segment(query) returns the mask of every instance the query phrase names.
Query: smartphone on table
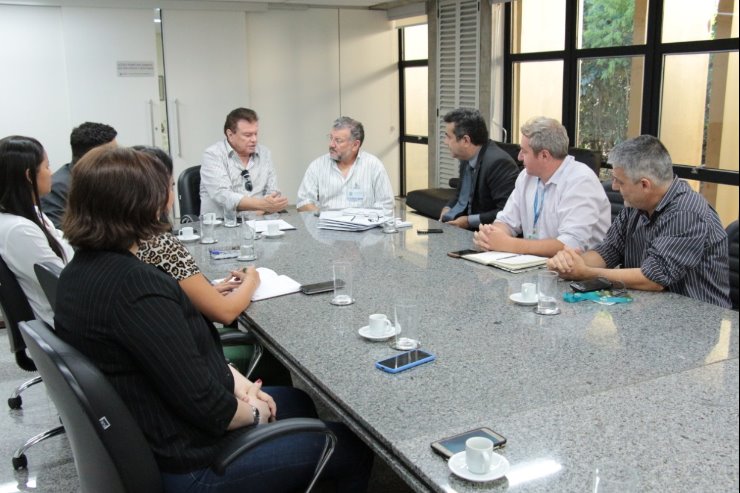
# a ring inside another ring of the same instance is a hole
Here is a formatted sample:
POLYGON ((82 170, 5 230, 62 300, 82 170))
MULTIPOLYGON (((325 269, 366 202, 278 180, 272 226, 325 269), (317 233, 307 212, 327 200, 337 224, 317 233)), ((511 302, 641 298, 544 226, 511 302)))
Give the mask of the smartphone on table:
POLYGON ((593 279, 578 281, 574 281, 569 284, 574 291, 583 293, 587 292, 598 291, 606 289, 610 289, 613 285, 612 282, 605 278, 601 277, 593 279))
POLYGON ((437 233, 443 233, 443 230, 438 228, 429 228, 431 229, 421 230, 417 230, 417 234, 419 235, 423 235, 437 233))
POLYGON ((446 253, 448 256, 454 258, 460 258, 464 255, 472 254, 476 253, 480 253, 480 251, 473 249, 462 249, 464 250, 460 250, 446 253))
MULTIPOLYGON (((310 284, 306 284, 301 286, 301 291, 305 294, 309 295, 333 291, 334 283, 333 281, 326 281, 322 282, 310 284)), ((340 285, 342 282, 340 280, 340 285)))
POLYGON ((398 373, 422 364, 432 361, 437 358, 433 354, 419 349, 415 349, 397 355, 393 357, 382 360, 375 363, 375 366, 379 369, 389 373, 398 373))
POLYGON ((481 427, 433 442, 431 446, 434 451, 446 459, 448 459, 455 454, 465 450, 465 443, 469 438, 476 437, 484 437, 490 439, 493 443, 493 448, 496 449, 503 447, 506 443, 507 439, 501 435, 487 427, 481 427))

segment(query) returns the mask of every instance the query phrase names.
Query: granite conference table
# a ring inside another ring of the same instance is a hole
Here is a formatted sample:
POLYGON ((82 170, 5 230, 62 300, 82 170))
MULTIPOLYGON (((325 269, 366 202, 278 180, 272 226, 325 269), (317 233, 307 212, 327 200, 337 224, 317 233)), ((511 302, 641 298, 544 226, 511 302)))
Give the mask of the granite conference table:
MULTIPOLYGON (((632 292, 634 303, 605 306, 586 301, 574 304, 560 303, 562 315, 541 316, 508 300, 523 282, 535 280, 535 273, 512 274, 445 255, 450 251, 471 247, 473 234, 410 213, 405 216, 414 226, 397 234, 383 234, 380 229, 359 233, 318 230, 314 214, 291 212, 280 216, 297 228, 278 239, 262 239, 256 242, 257 266, 265 266, 305 284, 332 279, 332 260, 348 260, 354 265, 354 305, 343 307, 330 305, 331 293, 309 296, 299 293, 253 303, 240 320, 240 326, 248 328, 328 406, 416 491, 462 492, 469 491, 573 492, 590 491, 594 466, 609 461, 624 463, 637 473, 640 491, 739 491, 738 466, 738 313, 669 293, 632 292), (384 342, 370 342, 357 335, 371 313, 387 313, 391 319, 395 299, 412 296, 419 303, 421 347, 435 354, 438 360, 395 375, 378 371, 373 363, 397 353, 384 342), (429 446, 432 441, 481 426, 488 426, 509 440, 500 452, 512 465, 506 477, 487 483, 472 483, 454 476, 429 446), (417 229, 442 228, 443 234, 417 235, 417 229)), ((206 245, 188 244, 204 272, 213 279, 244 263, 210 260, 206 245)), ((219 227, 215 230, 222 246, 236 231, 219 227)))

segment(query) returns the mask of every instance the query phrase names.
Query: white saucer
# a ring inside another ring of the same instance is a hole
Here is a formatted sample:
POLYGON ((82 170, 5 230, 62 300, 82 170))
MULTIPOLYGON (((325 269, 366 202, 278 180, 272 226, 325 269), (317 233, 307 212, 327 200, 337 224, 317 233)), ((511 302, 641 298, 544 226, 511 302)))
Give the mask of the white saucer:
POLYGON ((218 240, 214 239, 211 240, 213 241, 207 241, 201 240, 201 242, 199 243, 206 244, 213 244, 218 242, 218 240))
POLYGON ((494 452, 491 467, 487 473, 481 474, 476 474, 469 471, 466 464, 466 454, 464 450, 452 456, 448 461, 448 466, 451 472, 457 476, 475 482, 482 482, 491 481, 502 477, 508 473, 510 465, 506 458, 494 452))
POLYGON ((369 327, 365 326, 361 327, 358 332, 360 336, 366 339, 373 341, 383 341, 388 339, 396 335, 396 331, 394 326, 390 325, 387 329, 382 335, 377 336, 369 334, 369 327))
POLYGON ((212 224, 215 226, 213 227, 221 225, 224 222, 221 220, 216 219, 210 223, 206 223, 208 224, 212 224))
POLYGON ((521 294, 522 293, 514 293, 509 296, 510 300, 517 304, 526 306, 530 306, 537 305, 537 299, 535 299, 531 301, 526 301, 522 299, 521 294))
POLYGON ((184 242, 188 242, 195 241, 199 239, 200 239, 200 235, 195 234, 190 236, 186 236, 178 235, 177 237, 180 241, 184 242))
POLYGON ((267 232, 263 232, 262 235, 266 238, 277 238, 282 236, 286 234, 285 233, 284 231, 279 231, 279 232, 274 234, 270 234, 267 232))

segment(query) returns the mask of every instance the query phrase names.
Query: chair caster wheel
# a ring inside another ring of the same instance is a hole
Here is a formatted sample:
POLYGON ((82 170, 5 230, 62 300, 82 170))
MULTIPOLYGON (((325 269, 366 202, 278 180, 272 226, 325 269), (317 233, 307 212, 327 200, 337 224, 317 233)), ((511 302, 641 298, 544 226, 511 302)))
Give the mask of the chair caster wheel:
POLYGON ((14 470, 26 469, 28 463, 27 458, 25 454, 18 457, 13 457, 12 459, 12 463, 14 470))
POLYGON ((20 409, 22 406, 22 400, 21 396, 18 396, 14 397, 8 398, 8 406, 12 409, 20 409))

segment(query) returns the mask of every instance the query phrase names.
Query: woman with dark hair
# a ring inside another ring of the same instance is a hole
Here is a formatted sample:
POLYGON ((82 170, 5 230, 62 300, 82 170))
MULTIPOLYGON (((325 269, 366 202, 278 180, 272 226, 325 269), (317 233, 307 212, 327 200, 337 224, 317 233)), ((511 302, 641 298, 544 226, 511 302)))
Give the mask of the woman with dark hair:
MULTIPOLYGON (((259 274, 254 266, 249 266, 246 271, 235 271, 230 273, 229 280, 212 285, 200 270, 193 257, 184 245, 169 230, 141 241, 136 256, 141 260, 158 268, 176 279, 195 307, 211 321, 229 325, 248 307, 260 281, 259 274)), ((169 214, 174 197, 173 166, 172 161, 168 154, 158 147, 134 146, 133 149, 155 156, 164 164, 168 171, 170 184, 170 208, 161 216, 169 222, 169 214)), ((252 346, 236 345, 223 348, 225 356, 241 370, 245 371, 252 355, 252 346)), ((236 329, 219 329, 222 334, 236 329)), ((289 377, 281 376, 281 381, 289 381, 289 377)))
MULTIPOLYGON (((56 328, 58 335, 86 355, 109 379, 141 427, 160 466, 165 492, 270 492, 293 491, 308 484, 325 441, 314 434, 292 435, 271 441, 236 459, 221 477, 208 467, 235 430, 249 426, 270 426, 270 420, 316 415, 308 395, 294 388, 275 387, 262 390, 261 381, 251 382, 228 364, 223 357, 217 332, 200 314, 174 278, 134 257, 142 239, 157 235, 168 227, 159 220, 162 211, 171 205, 170 175, 160 161, 149 155, 126 148, 101 148, 90 151, 76 164, 63 226, 71 244, 79 250, 60 276, 56 328)), ((328 423, 337 437, 337 447, 322 477, 333 479, 338 491, 365 491, 373 458, 368 448, 340 423, 328 423)))
POLYGON ((34 270, 34 263, 50 262, 63 267, 72 257, 74 252, 59 232, 39 208, 40 198, 49 193, 51 186, 51 173, 47 156, 42 146, 35 138, 19 136, 9 136, 0 140, 0 255, 14 274, 27 298, 36 318, 53 326, 53 313, 46 297, 38 282, 34 270))

